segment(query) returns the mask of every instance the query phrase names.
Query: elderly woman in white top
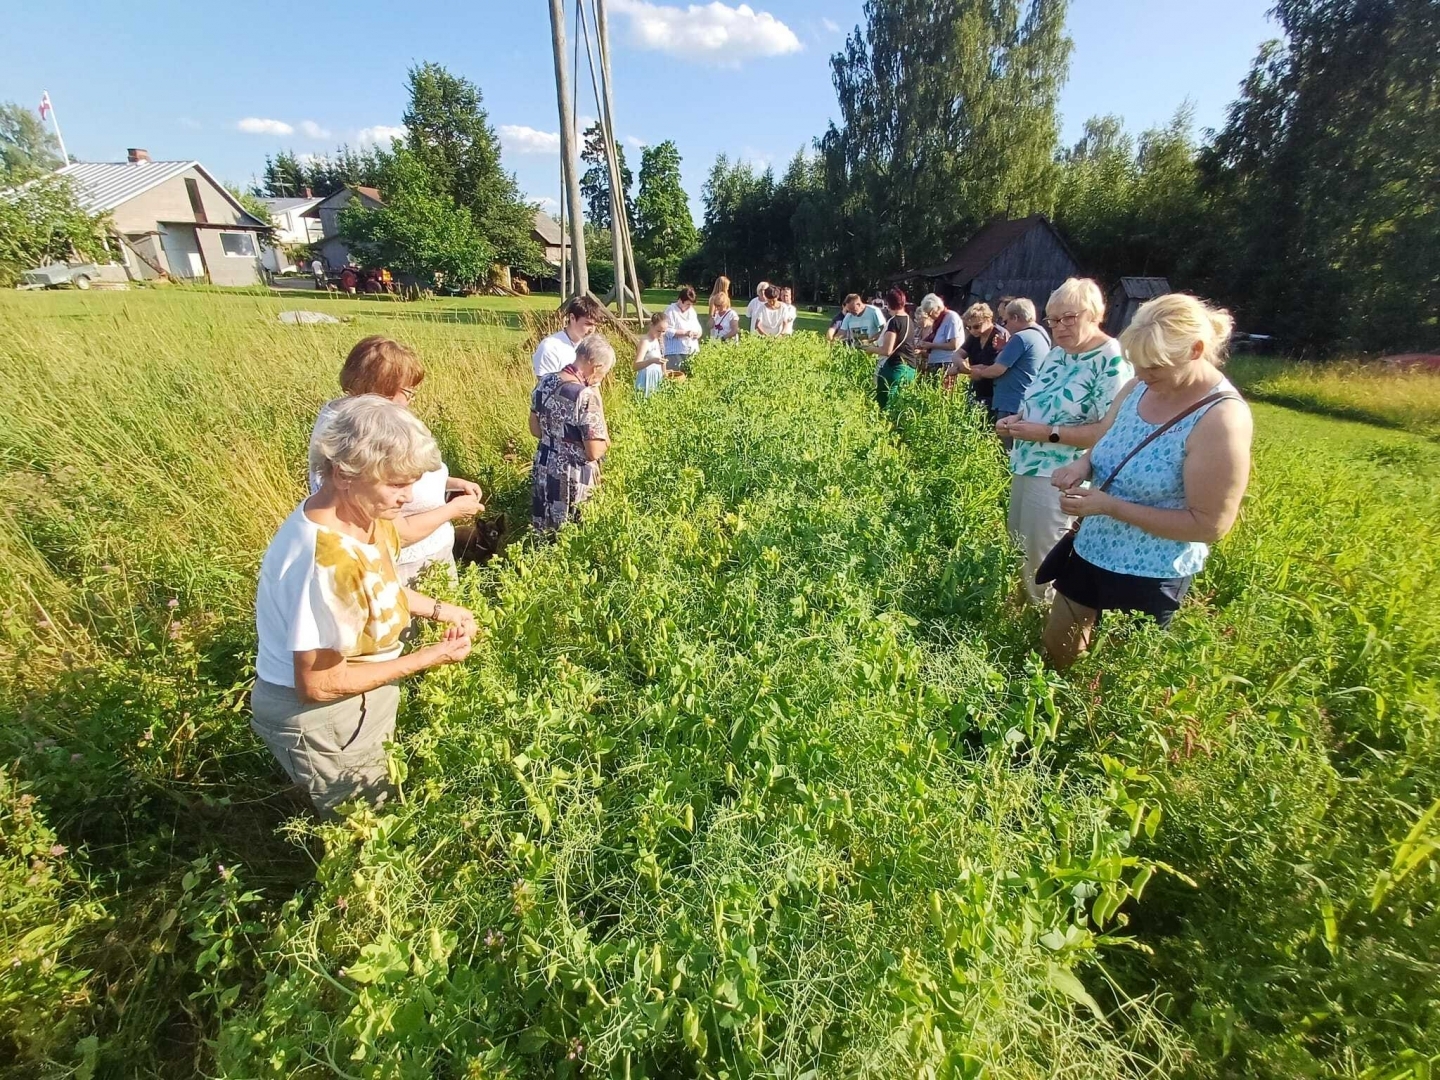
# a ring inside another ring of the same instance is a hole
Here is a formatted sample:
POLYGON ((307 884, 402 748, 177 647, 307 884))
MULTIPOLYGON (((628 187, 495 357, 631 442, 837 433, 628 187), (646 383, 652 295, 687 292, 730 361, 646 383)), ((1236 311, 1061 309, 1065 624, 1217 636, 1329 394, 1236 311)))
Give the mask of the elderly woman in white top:
POLYGON ((696 293, 693 287, 685 285, 678 290, 677 300, 665 310, 664 352, 667 371, 688 374, 690 358, 698 351, 703 334, 698 314, 695 308, 696 293))
POLYGON ((385 743, 393 741, 401 678, 466 658, 477 626, 471 612, 403 587, 395 568, 402 544, 396 526, 420 477, 440 467, 440 454, 426 427, 407 410, 375 394, 338 401, 314 445, 322 484, 281 525, 262 559, 256 601, 257 677, 251 697, 253 728, 294 782, 304 788, 322 815, 354 796, 383 803, 389 789, 385 743), (442 640, 405 654, 401 637, 413 614, 445 624, 442 640))
MULTIPOLYGON (((403 547, 398 556, 396 570, 402 584, 409 585, 431 564, 443 564, 453 581, 455 577, 455 520, 473 517, 484 509, 478 484, 450 475, 443 461, 415 481, 406 509, 395 524, 403 547)), ((372 335, 355 344, 347 357, 340 374, 340 387, 350 397, 374 393, 406 409, 424 378, 424 367, 411 349, 382 335, 372 335)), ((322 482, 318 438, 343 398, 328 402, 319 412, 311 436, 309 476, 311 494, 318 492, 322 482)))
POLYGON ((1072 463, 1100 437, 1104 416, 1122 387, 1134 374, 1118 342, 1100 329, 1104 314, 1103 295, 1094 280, 1071 278, 1050 294, 1046 309, 1052 329, 1053 349, 1041 360, 1015 414, 998 419, 994 429, 1000 437, 1013 440, 1009 456, 1012 476, 1008 524, 1011 534, 1024 552, 1023 586, 1030 603, 1045 604, 1051 599, 1051 585, 1035 581, 1039 566, 1072 523, 1069 514, 1063 510, 1049 479, 1056 470, 1072 463))

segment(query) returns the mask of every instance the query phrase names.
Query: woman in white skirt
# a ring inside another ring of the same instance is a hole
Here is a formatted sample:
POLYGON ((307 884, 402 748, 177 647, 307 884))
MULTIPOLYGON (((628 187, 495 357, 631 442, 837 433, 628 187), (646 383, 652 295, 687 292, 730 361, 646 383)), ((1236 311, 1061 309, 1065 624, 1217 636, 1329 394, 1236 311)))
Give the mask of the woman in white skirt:
MULTIPOLYGON (((414 482, 411 501, 395 524, 403 546, 396 567, 402 585, 409 585, 431 564, 442 563, 453 581, 456 576, 454 553, 456 538, 454 521, 473 517, 484 510, 479 484, 450 475, 443 461, 414 482)), ((361 339, 349 352, 340 374, 340 386, 348 397, 374 393, 407 409, 425 376, 423 364, 409 347, 379 334, 361 339)), ((313 495, 320 490, 319 462, 316 455, 317 438, 343 397, 323 405, 312 428, 309 473, 310 490, 313 495)))
POLYGON ((436 666, 462 661, 469 653, 477 625, 470 611, 402 587, 395 568, 402 545, 396 528, 418 479, 439 466, 440 454, 426 427, 407 410, 374 394, 339 400, 312 447, 318 458, 321 485, 282 524, 262 559, 256 602, 258 649, 251 724, 292 780, 305 789, 322 816, 353 797, 383 804, 390 790, 384 745, 394 738, 400 679, 436 666), (401 636, 414 614, 446 624, 443 639, 404 655, 401 636))

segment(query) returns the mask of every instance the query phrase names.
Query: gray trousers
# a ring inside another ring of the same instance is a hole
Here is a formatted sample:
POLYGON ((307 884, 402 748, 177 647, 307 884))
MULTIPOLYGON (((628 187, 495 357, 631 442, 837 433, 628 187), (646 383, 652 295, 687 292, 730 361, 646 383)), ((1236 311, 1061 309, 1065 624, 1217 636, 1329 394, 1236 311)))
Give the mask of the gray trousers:
POLYGON ((384 743, 394 739, 400 688, 392 684, 333 702, 314 704, 301 701, 294 689, 257 679, 252 694, 251 728, 263 740, 292 781, 306 790, 319 814, 330 817, 338 804, 358 797, 381 806, 391 793, 384 743))

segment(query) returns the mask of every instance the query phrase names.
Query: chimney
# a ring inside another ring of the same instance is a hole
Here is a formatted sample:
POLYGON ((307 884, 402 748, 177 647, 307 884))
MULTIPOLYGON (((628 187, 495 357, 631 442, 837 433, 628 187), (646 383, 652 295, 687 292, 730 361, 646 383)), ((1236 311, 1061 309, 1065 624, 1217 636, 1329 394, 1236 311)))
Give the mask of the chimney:
POLYGON ((308 199, 313 198, 313 192, 311 186, 305 186, 302 190, 304 198, 308 199))
POLYGON ((133 164, 150 162, 150 156, 147 150, 139 148, 130 148, 127 152, 128 163, 133 164))

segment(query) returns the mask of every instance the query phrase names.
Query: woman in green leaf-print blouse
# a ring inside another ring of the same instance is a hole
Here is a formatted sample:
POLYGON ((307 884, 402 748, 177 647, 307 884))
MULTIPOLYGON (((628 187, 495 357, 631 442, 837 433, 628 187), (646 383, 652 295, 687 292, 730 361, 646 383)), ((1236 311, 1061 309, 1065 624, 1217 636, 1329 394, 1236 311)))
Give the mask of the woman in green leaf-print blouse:
POLYGON ((1052 293, 1046 307, 1055 348, 1042 360, 1015 416, 1002 418, 995 427, 998 435, 1015 440, 1010 455, 1012 478, 1008 523, 1011 534, 1024 551, 1023 583, 1030 603, 1045 604, 1053 596, 1050 586, 1037 584, 1034 577, 1042 561, 1071 525, 1071 519, 1061 510, 1058 494, 1048 480, 1054 471, 1074 461, 1100 437, 1102 421, 1120 389, 1133 377, 1133 368, 1124 358, 1119 343, 1099 328, 1105 311, 1102 293, 1094 280, 1070 278, 1052 293))

